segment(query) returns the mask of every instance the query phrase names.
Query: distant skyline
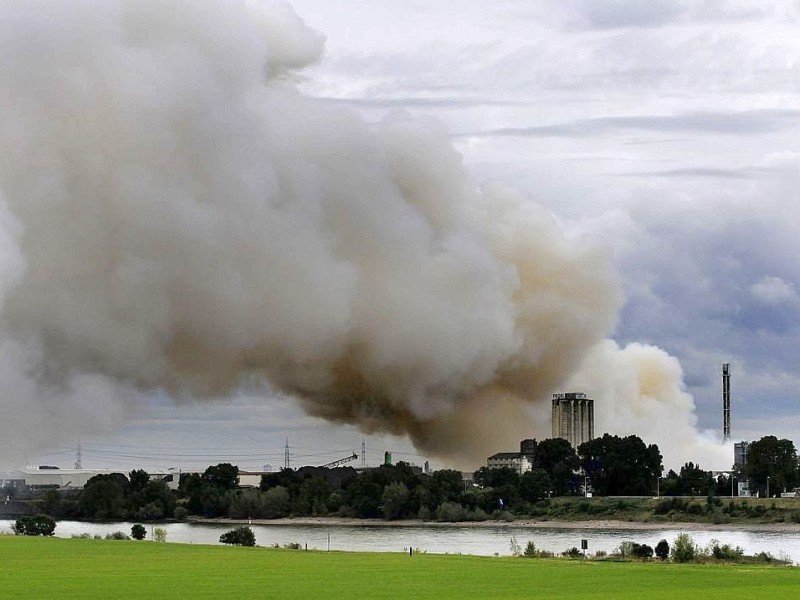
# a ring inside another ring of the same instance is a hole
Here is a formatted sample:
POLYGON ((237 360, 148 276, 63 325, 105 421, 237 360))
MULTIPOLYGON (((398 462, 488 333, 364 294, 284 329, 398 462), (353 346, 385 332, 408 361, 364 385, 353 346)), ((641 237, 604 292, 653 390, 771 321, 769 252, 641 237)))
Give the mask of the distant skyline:
MULTIPOLYGON (((722 436, 721 363, 731 362, 732 441, 757 439, 770 434, 798 441, 800 366, 800 213, 797 209, 800 168, 800 6, 797 2, 635 1, 550 0, 538 2, 461 0, 443 3, 396 0, 293 0, 296 15, 326 37, 323 60, 301 72, 298 88, 306 95, 350 108, 372 123, 397 110, 437 119, 450 135, 476 185, 492 180, 511 185, 549 210, 574 244, 599 243, 611 250, 626 298, 612 336, 618 343, 641 342, 658 346, 681 361, 687 391, 694 397, 699 428, 722 436)), ((248 390, 230 401, 175 403, 163 394, 142 395, 106 433, 55 445, 29 457, 31 463, 71 466, 80 442, 84 467, 194 468, 231 459, 246 469, 283 465, 283 447, 288 436, 295 463, 321 464, 360 450, 362 432, 306 415, 291 397, 248 390)), ((389 449, 396 458, 422 464, 427 457, 402 437, 366 435, 369 462, 376 464, 389 449)), ((497 452, 516 450, 519 440, 510 438, 497 452)), ((434 467, 449 465, 431 458, 434 467)))

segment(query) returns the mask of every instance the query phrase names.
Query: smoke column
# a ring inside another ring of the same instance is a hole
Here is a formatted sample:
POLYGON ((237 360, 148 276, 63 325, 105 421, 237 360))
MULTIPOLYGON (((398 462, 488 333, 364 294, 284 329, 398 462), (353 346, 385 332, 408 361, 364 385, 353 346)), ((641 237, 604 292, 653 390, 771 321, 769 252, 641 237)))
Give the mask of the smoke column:
POLYGON ((322 56, 323 36, 307 28, 286 4, 275 2, 181 2, 104 0, 73 3, 9 2, 0 23, 0 381, 3 387, 1 439, 10 440, 17 456, 82 431, 96 431, 121 423, 143 394, 164 389, 176 398, 226 396, 255 374, 298 399, 308 413, 371 431, 407 435, 421 451, 467 461, 515 446, 519 438, 548 435, 550 392, 570 383, 598 398, 598 431, 636 432, 652 442, 682 439, 686 448, 697 443, 693 401, 682 390, 680 366, 658 349, 640 346, 621 349, 606 339, 622 301, 617 273, 605 252, 565 238, 548 213, 514 191, 497 186, 477 187, 438 123, 399 113, 372 127, 354 112, 299 94, 294 74, 322 56))

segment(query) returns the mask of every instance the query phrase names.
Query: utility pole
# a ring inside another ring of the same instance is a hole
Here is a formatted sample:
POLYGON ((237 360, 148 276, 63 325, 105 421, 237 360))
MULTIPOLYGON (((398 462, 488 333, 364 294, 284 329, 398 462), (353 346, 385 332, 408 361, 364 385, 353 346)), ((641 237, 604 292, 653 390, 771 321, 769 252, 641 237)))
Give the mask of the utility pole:
POLYGON ((74 467, 77 471, 82 469, 82 450, 80 442, 77 447, 76 458, 75 465, 74 463, 74 467))
POLYGON ((361 448, 361 467, 364 468, 366 467, 366 450, 365 439, 362 435, 361 448))
POLYGON ((730 441, 731 429, 730 381, 730 363, 723 363, 722 366, 723 402, 723 438, 724 442, 730 441))

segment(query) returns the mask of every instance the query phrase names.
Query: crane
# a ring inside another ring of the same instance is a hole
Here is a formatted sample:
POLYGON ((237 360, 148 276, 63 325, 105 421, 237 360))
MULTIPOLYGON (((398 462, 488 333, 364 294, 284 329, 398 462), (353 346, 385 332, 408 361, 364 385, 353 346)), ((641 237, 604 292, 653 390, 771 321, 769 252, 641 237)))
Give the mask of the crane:
POLYGON ((357 459, 358 455, 353 451, 352 455, 321 465, 321 468, 334 468, 357 459))

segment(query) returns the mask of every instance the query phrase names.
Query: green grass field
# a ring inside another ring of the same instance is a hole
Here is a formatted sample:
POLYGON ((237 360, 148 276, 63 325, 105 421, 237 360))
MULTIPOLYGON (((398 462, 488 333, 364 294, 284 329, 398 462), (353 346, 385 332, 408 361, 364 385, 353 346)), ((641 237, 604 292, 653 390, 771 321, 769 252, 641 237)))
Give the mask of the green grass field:
POLYGON ((720 599, 793 598, 800 587, 800 569, 788 567, 630 563, 552 559, 497 558, 448 555, 320 552, 142 542, 0 536, 0 598, 236 598, 447 598, 630 599, 643 600, 686 598, 720 599))

